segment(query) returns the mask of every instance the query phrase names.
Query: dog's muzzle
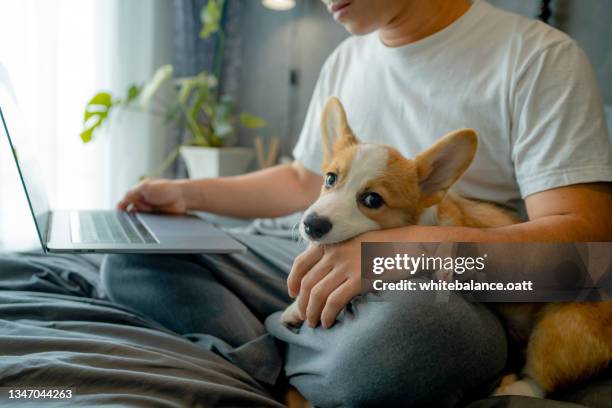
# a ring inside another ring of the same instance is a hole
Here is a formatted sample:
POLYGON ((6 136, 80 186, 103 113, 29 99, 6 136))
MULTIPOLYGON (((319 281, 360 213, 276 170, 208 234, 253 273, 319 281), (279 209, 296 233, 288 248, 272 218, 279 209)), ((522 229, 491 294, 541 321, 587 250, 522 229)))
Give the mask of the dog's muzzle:
POLYGON ((323 216, 319 216, 317 213, 313 212, 306 217, 303 222, 304 232, 311 238, 315 240, 321 238, 327 234, 331 230, 333 226, 331 222, 327 217, 323 216))

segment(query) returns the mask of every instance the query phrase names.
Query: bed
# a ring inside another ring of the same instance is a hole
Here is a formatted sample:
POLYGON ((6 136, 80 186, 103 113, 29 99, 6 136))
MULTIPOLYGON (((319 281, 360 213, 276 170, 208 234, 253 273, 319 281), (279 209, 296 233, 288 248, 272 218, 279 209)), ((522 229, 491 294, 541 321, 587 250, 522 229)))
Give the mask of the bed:
MULTIPOLYGON (((264 388, 246 373, 207 349, 169 331, 138 313, 117 306, 109 302, 100 283, 98 272, 102 259, 101 255, 45 255, 34 253, 0 254, 0 406, 17 406, 18 400, 8 398, 10 389, 47 389, 70 390, 73 398, 28 400, 28 406, 61 407, 71 406, 186 407, 278 407, 285 406, 274 398, 275 391, 264 388)), ((468 403, 469 408, 512 407, 557 408, 582 406, 597 407, 612 407, 612 373, 608 373, 589 384, 557 397, 569 402, 563 402, 517 397, 489 398, 468 403)))
POLYGON ((202 407, 278 407, 283 406, 246 373, 204 348, 167 330, 144 317, 110 303, 101 288, 98 273, 101 257, 88 255, 46 255, 29 253, 25 254, 5 254, 0 256, 0 406, 23 406, 23 400, 10 399, 10 389, 58 389, 72 392, 72 399, 44 399, 28 400, 28 406, 61 407, 71 406, 202 407))

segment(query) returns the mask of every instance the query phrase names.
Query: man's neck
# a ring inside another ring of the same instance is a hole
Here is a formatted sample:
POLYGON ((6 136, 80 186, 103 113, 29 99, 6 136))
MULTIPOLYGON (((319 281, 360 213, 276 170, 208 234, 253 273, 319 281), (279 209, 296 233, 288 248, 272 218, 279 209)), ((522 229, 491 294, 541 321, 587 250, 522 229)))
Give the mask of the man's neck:
POLYGON ((405 11, 399 14, 384 27, 380 29, 379 34, 383 43, 389 47, 397 47, 409 44, 418 41, 442 30, 453 23, 469 10, 471 3, 467 0, 412 0, 409 6, 406 6, 405 11))

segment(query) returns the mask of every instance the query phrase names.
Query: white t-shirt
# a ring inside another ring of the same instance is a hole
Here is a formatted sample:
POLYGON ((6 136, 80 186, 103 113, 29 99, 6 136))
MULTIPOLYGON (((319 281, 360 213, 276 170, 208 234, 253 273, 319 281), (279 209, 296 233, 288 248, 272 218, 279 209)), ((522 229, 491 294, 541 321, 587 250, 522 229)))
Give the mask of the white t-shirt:
POLYGON ((382 143, 395 147, 407 157, 413 157, 448 132, 463 127, 475 128, 479 135, 479 149, 472 165, 456 185, 455 190, 464 196, 493 202, 516 209, 521 209, 522 199, 534 193, 553 188, 580 183, 612 180, 612 155, 603 113, 603 105, 591 67, 583 52, 571 38, 550 26, 493 7, 484 1, 475 1, 467 13, 445 29, 429 37, 403 47, 389 48, 382 43, 377 33, 346 39, 325 62, 315 89, 300 138, 293 152, 295 159, 314 172, 320 173, 322 156, 319 129, 322 110, 329 96, 338 96, 345 107, 350 125, 360 140, 382 143))

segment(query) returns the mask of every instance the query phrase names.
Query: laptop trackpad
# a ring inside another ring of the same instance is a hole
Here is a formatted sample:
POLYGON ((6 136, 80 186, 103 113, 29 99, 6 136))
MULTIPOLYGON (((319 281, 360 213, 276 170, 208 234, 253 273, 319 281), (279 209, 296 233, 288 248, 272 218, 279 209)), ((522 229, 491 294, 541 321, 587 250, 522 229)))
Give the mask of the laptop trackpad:
POLYGON ((171 238, 176 237, 185 238, 196 237, 200 238, 205 237, 216 237, 223 236, 226 234, 209 223, 195 216, 187 215, 174 215, 141 213, 137 213, 138 216, 145 225, 158 237, 163 241, 163 237, 171 238))

